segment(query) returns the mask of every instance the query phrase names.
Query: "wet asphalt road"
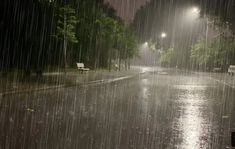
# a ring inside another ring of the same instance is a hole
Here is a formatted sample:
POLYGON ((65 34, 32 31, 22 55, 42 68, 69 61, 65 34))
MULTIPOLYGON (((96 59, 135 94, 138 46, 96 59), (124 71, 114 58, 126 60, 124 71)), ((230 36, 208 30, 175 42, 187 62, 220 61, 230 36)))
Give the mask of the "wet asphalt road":
POLYGON ((0 97, 0 149, 169 149, 217 149, 230 148, 230 132, 235 130, 235 90, 207 77, 194 74, 172 71, 168 74, 162 73, 148 73, 131 79, 105 84, 99 84, 82 87, 74 87, 56 90, 48 90, 48 91, 0 97))

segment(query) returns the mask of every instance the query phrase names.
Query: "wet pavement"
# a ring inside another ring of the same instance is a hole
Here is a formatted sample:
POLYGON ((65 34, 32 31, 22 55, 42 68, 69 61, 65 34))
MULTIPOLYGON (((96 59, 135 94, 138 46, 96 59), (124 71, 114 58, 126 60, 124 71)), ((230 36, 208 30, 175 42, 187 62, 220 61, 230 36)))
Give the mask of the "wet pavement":
POLYGON ((106 81, 108 80, 117 78, 122 77, 138 75, 139 73, 143 73, 141 67, 133 67, 129 70, 116 71, 112 70, 111 72, 107 70, 100 70, 84 72, 80 72, 75 69, 75 70, 66 73, 66 75, 62 72, 55 72, 45 73, 44 72, 42 76, 38 76, 35 74, 33 74, 29 76, 25 76, 19 73, 10 73, 9 75, 5 76, 0 76, 0 96, 4 96, 10 94, 35 91, 42 90, 54 89, 64 87, 82 85, 90 83, 106 81))
POLYGON ((131 79, 104 84, 92 84, 81 87, 60 88, 61 89, 0 97, 0 148, 3 149, 169 149, 215 149, 230 148, 230 132, 235 130, 235 93, 234 89, 207 76, 179 71, 164 71, 147 73, 131 79))

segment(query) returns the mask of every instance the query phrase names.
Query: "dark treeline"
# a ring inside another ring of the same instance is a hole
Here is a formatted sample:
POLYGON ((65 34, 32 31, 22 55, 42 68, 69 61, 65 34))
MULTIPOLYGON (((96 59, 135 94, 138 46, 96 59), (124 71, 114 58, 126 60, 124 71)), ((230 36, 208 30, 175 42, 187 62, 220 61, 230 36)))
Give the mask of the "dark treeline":
POLYGON ((165 50, 160 52, 162 56, 159 60, 159 63, 163 63, 165 65, 175 67, 175 66, 193 69, 212 69, 215 67, 219 67, 225 70, 227 69, 228 65, 235 64, 235 37, 234 39, 235 31, 235 2, 231 0, 168 0, 164 1, 160 0, 152 0, 137 12, 132 25, 137 32, 139 39, 143 42, 148 41, 156 46, 156 50, 163 48, 165 50), (193 7, 197 7, 200 11, 198 18, 194 17, 192 13, 193 7), (167 38, 161 39, 161 32, 167 32, 167 38))
POLYGON ((40 72, 47 68, 52 67, 56 68, 61 67, 75 67, 77 62, 85 63, 86 66, 92 68, 111 68, 115 62, 120 65, 124 63, 127 65, 130 59, 137 54, 136 49, 137 44, 133 32, 127 27, 123 23, 120 18, 116 16, 116 12, 108 4, 104 4, 102 0, 70 0, 65 1, 45 0, 2 0, 0 7, 0 60, 0 67, 1 71, 8 71, 14 69, 20 69, 27 72, 34 71, 38 71, 40 72))
POLYGON ((56 60, 51 59, 52 56, 59 60, 60 55, 58 51, 56 51, 60 49, 52 46, 60 46, 52 37, 54 31, 53 24, 54 26, 53 15, 53 11, 52 7, 46 7, 38 1, 16 0, 6 0, 2 2, 0 10, 1 10, 1 21, 0 44, 0 59, 1 69, 16 68, 22 68, 26 70, 30 68, 38 68, 43 66, 47 63, 56 63, 56 60))

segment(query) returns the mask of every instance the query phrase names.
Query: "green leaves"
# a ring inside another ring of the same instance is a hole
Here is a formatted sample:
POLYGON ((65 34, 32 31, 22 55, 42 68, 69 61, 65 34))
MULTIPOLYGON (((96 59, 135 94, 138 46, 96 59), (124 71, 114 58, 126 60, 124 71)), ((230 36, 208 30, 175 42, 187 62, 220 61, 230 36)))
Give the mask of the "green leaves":
POLYGON ((170 48, 168 49, 161 54, 160 63, 164 65, 171 65, 172 62, 174 57, 174 48, 170 48))
POLYGON ((194 65, 198 65, 199 67, 203 65, 210 68, 215 67, 220 67, 220 68, 224 67, 229 64, 231 64, 234 53, 235 45, 234 41, 234 37, 225 36, 222 34, 209 43, 207 44, 205 39, 202 38, 198 40, 196 44, 192 46, 191 53, 191 61, 194 65))
POLYGON ((206 41, 203 39, 199 39, 196 44, 192 46, 191 52, 191 56, 190 56, 192 61, 197 64, 200 65, 205 64, 208 60, 208 58, 207 53, 209 52, 205 51, 209 49, 206 49, 206 41))
POLYGON ((58 11, 57 30, 57 35, 56 33, 57 38, 61 39, 62 40, 66 40, 71 43, 78 43, 78 42, 75 31, 76 30, 76 26, 78 23, 79 22, 76 16, 76 14, 75 9, 71 8, 71 6, 67 5, 68 6, 60 7, 58 11))
POLYGON ((128 58, 130 58, 136 55, 137 55, 137 41, 133 33, 129 31, 129 28, 128 28, 123 24, 117 20, 106 15, 102 12, 100 12, 95 22, 99 27, 99 32, 98 36, 99 36, 104 40, 105 40, 108 45, 109 43, 109 46, 107 50, 114 49, 118 51, 123 59, 128 58))
POLYGON ((70 5, 59 7, 59 5, 64 5, 58 2, 57 9, 56 33, 56 37, 64 42, 68 43, 69 53, 68 51, 68 56, 73 57, 73 61, 81 61, 92 67, 107 67, 107 62, 109 65, 116 60, 119 59, 125 60, 132 57, 137 54, 137 42, 134 34, 130 30, 129 28, 125 26, 121 20, 115 15, 115 11, 107 5, 103 5, 103 1, 98 2, 93 0, 79 0, 77 1, 69 1, 70 5), (73 46, 69 46, 69 43, 78 43, 78 39, 79 37, 79 44, 74 44, 73 46))

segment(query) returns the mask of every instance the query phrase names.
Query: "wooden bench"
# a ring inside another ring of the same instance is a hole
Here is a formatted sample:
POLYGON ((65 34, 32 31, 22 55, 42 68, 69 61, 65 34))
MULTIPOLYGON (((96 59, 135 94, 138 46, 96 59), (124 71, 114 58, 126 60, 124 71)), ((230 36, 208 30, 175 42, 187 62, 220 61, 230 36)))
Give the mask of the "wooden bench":
POLYGON ((230 65, 228 69, 228 74, 231 75, 229 74, 234 75, 235 73, 235 65, 230 65))
POLYGON ((89 71, 90 69, 89 68, 85 68, 84 63, 76 63, 77 65, 78 70, 83 72, 84 71, 89 71))

